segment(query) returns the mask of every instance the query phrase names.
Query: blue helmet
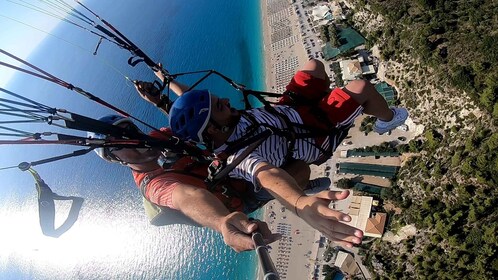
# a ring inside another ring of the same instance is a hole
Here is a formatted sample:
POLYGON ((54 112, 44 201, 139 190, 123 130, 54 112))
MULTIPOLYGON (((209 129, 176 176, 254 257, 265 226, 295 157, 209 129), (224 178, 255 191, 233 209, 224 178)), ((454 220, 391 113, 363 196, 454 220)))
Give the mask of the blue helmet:
MULTIPOLYGON (((127 122, 133 124, 132 120, 128 118, 122 116, 116 115, 107 115, 105 116, 98 119, 98 120, 108 124, 114 125, 118 125, 122 123, 126 123, 127 122)), ((94 149, 98 156, 107 161, 112 162, 120 162, 114 157, 108 153, 106 148, 102 147, 101 147, 94 149)), ((109 136, 103 134, 91 132, 88 132, 87 135, 89 138, 96 139, 105 139, 109 136)))
POLYGON ((170 126, 174 134, 186 140, 192 140, 201 143, 205 143, 202 134, 204 130, 209 122, 211 114, 211 96, 208 90, 193 90, 187 92, 182 95, 174 102, 170 112, 170 126))

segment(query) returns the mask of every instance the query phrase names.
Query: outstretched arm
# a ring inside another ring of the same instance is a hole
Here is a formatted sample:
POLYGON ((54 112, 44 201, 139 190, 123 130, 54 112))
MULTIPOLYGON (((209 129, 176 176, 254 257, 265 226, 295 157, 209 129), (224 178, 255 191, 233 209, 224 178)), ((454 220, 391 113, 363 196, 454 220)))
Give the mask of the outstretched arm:
POLYGON ((222 234, 225 243, 237 252, 245 251, 254 249, 252 240, 249 234, 259 229, 268 243, 276 241, 280 235, 270 233, 267 224, 259 221, 250 221, 246 215, 240 212, 236 212, 230 213, 228 209, 211 193, 204 189, 189 185, 183 184, 175 188, 172 194, 173 200, 173 206, 202 226, 208 227, 222 234))
POLYGON ((360 244, 363 236, 363 232, 355 228, 340 222, 341 221, 349 222, 352 217, 328 207, 332 201, 346 198, 350 192, 342 192, 324 191, 312 196, 305 195, 296 182, 289 174, 282 169, 267 163, 259 163, 255 174, 259 184, 267 190, 287 208, 295 213, 309 224, 309 225, 323 233, 327 238, 347 247, 352 247, 353 244, 360 244))

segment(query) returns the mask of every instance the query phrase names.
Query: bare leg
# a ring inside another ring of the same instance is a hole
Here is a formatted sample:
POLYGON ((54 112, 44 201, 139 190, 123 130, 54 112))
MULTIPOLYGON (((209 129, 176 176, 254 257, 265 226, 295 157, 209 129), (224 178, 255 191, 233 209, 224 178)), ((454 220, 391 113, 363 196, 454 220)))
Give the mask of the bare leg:
MULTIPOLYGON (((383 121, 390 121, 393 117, 393 113, 384 98, 380 95, 372 84, 364 80, 356 80, 350 82, 343 90, 357 102, 364 107, 364 112, 367 114, 372 115, 383 121)), ((325 67, 321 61, 312 59, 305 64, 301 70, 317 78, 325 80, 330 84, 329 78, 325 70, 325 67)))
POLYGON ((343 90, 349 95, 357 102, 364 107, 364 112, 367 114, 372 115, 383 121, 388 121, 392 120, 394 115, 383 96, 379 94, 375 88, 370 82, 363 80, 356 80, 348 83, 343 90))
POLYGON ((303 72, 305 72, 317 78, 322 79, 328 82, 329 86, 330 84, 330 80, 325 70, 325 66, 324 65, 321 61, 313 59, 311 59, 305 64, 301 70, 303 72))

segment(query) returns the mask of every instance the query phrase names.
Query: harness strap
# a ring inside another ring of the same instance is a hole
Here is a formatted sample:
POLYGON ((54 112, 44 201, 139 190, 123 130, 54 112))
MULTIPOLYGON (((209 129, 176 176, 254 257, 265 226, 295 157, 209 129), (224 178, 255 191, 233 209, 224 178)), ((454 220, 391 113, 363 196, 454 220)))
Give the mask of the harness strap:
POLYGON ((242 145, 248 143, 250 143, 244 151, 228 165, 226 165, 226 159, 233 149, 229 152, 223 153, 224 158, 215 160, 209 165, 208 172, 208 177, 206 181, 210 190, 212 189, 224 178, 238 165, 253 151, 264 142, 267 138, 273 134, 273 130, 266 130, 259 134, 249 138, 242 142, 238 142, 242 145))
POLYGON ((285 157, 285 159, 283 165, 287 164, 292 158, 292 155, 295 147, 295 143, 297 138, 297 135, 295 129, 295 123, 291 122, 288 116, 284 114, 279 112, 272 106, 268 103, 267 102, 264 106, 267 111, 275 115, 280 118, 280 120, 284 122, 288 130, 284 130, 288 136, 287 138, 288 142, 288 151, 285 157))

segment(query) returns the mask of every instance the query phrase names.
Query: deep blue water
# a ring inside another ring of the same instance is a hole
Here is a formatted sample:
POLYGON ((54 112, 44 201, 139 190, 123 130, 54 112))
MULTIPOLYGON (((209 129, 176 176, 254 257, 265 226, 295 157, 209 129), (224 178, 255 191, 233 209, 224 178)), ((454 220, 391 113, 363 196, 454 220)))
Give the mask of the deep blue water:
MULTIPOLYGON (((3 226, 0 241, 0 279, 255 279, 256 261, 254 252, 235 253, 225 245, 219 235, 210 230, 179 226, 157 228, 149 225, 142 210, 140 195, 127 168, 103 162, 92 153, 84 156, 39 166, 35 168, 56 193, 63 195, 77 195, 86 198, 79 222, 59 240, 43 237, 37 223, 36 194, 31 176, 15 169, 3 171, 0 192, 0 222, 3 226)), ((161 62, 172 73, 214 69, 254 89, 264 89, 262 34, 259 1, 226 0, 112 1, 91 0, 84 2, 98 14, 111 23, 140 47, 153 59, 161 62)), ((156 127, 167 125, 167 119, 154 108, 140 99, 124 75, 133 79, 152 80, 155 76, 143 63, 132 69, 126 62, 130 53, 104 41, 96 57, 92 55, 98 39, 94 36, 71 25, 63 23, 52 33, 64 40, 48 37, 28 60, 32 63, 61 78, 92 93, 156 127)), ((68 90, 24 74, 19 74, 8 84, 8 89, 50 106, 97 118, 112 111, 68 90)), ((0 146, 0 167, 16 165, 22 161, 34 161, 74 151, 74 147, 46 146, 0 146)), ((207 88, 219 95, 230 97, 232 105, 241 107, 240 96, 220 78, 212 77, 201 84, 199 88, 207 88)), ((29 131, 57 131, 58 128, 43 125, 20 128, 29 131)), ((180 77, 179 81, 189 84, 202 76, 180 77)), ((63 132, 78 135, 83 133, 67 130, 63 132)))

